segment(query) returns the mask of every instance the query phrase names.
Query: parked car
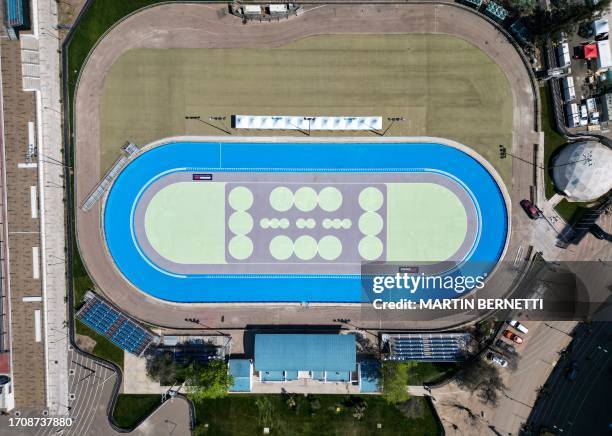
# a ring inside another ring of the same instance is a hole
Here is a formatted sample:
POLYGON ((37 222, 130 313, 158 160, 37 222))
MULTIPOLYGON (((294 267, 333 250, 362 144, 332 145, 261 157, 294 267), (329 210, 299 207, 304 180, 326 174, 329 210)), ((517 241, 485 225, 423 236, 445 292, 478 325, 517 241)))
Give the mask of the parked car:
POLYGON ((495 346, 507 353, 510 354, 516 354, 516 350, 514 346, 513 345, 506 342, 501 339, 497 339, 495 343, 495 346))
POLYGON ((508 363, 507 361, 500 356, 491 352, 488 352, 486 356, 487 360, 501 367, 507 367, 508 363))
POLYGON ((509 330, 505 330, 503 333, 503 336, 509 339, 518 344, 522 344, 523 342, 523 338, 509 330))
POLYGON ((524 325, 519 322, 515 320, 510 320, 512 321, 508 321, 508 324, 517 330, 525 334, 528 334, 528 330, 524 325))
POLYGON ((520 206, 524 209, 527 214, 531 219, 535 219, 539 218, 540 214, 539 210, 537 208, 530 200, 524 199, 520 201, 520 206))
POLYGON ((567 379, 572 382, 576 380, 578 373, 578 366, 576 362, 572 362, 567 368, 567 379))

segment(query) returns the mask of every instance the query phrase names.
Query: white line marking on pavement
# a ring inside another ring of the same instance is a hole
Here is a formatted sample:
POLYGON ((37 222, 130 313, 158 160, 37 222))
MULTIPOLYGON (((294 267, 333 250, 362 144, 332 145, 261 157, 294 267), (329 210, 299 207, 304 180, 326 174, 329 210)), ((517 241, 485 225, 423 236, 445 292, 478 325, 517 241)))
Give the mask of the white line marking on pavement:
POLYGON ((32 262, 33 278, 35 279, 39 279, 40 277, 40 268, 39 251, 39 247, 35 246, 33 247, 32 248, 32 262))
POLYGON ((24 302, 40 302, 42 301, 42 297, 40 296, 26 296, 22 298, 23 303, 24 302))
POLYGON ((37 188, 35 185, 31 186, 30 186, 31 208, 31 216, 34 220, 38 218, 38 209, 37 192, 37 188))
POLYGON ((35 330, 35 341, 37 342, 41 342, 42 337, 41 332, 41 311, 39 310, 35 310, 34 314, 35 330))

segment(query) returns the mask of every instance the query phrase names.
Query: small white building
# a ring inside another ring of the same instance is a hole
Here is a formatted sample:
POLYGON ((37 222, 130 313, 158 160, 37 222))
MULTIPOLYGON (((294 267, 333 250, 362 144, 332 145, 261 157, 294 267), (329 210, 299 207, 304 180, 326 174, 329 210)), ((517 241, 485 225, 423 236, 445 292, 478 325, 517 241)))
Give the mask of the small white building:
POLYGON ((566 118, 567 126, 571 128, 576 127, 580 125, 580 114, 577 103, 567 103, 565 107, 566 111, 566 118))
POLYGON ((269 10, 270 14, 283 14, 287 13, 288 9, 288 5, 286 4, 270 4, 269 6, 269 10))
POLYGON ((609 24, 608 20, 604 18, 604 19, 595 20, 592 24, 592 32, 594 37, 599 39, 600 38, 606 38, 608 37, 609 29, 609 24))
POLYGON ((561 42, 557 47, 557 55, 559 67, 563 68, 569 66, 571 63, 571 59, 569 50, 569 46, 567 42, 561 42))
POLYGON ((243 8, 243 13, 246 15, 261 15, 262 11, 262 9, 261 5, 244 5, 243 8))
POLYGON ((573 101, 576 97, 574 82, 572 75, 561 79, 562 89, 563 91, 564 101, 567 102, 573 101))
POLYGON ((599 72, 607 70, 612 66, 612 57, 610 49, 610 45, 609 40, 603 40, 597 42, 598 49, 597 68, 599 72))

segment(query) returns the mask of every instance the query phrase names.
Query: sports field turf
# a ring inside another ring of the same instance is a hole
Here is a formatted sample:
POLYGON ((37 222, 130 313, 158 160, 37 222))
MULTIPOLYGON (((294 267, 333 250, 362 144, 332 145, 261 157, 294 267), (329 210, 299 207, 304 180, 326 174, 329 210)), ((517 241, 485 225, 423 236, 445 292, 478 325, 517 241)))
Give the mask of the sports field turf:
MULTIPOLYGON (((232 189, 227 198, 233 213, 226 215, 225 183, 178 182, 164 187, 155 194, 146 208, 144 223, 147 239, 158 254, 175 263, 190 264, 219 264, 231 260, 242 260, 252 257, 253 245, 268 245, 264 238, 278 227, 269 228, 258 219, 252 217, 253 194, 245 185, 232 189), (249 236, 230 239, 228 247, 228 259, 224 258, 225 248, 226 221, 231 234, 249 236)), ((379 236, 384 226, 386 230, 387 251, 385 257, 386 261, 442 261, 451 257, 463 243, 468 229, 466 212, 460 199, 449 189, 433 183, 388 183, 386 187, 388 204, 383 208, 384 196, 379 189, 372 187, 365 188, 359 197, 360 209, 348 218, 348 211, 345 206, 343 217, 350 227, 353 220, 358 225, 360 236, 371 235, 362 239, 358 249, 361 257, 371 260, 378 259, 383 251, 383 244, 379 236), (369 192, 377 193, 379 197, 365 195, 369 192), (382 216, 388 217, 386 223, 382 216)), ((303 235, 294 242, 285 235, 293 233, 297 237, 301 230, 287 230, 292 223, 299 229, 299 220, 283 218, 287 225, 281 227, 282 236, 275 237, 269 244, 271 254, 278 261, 287 260, 295 250, 298 259, 311 260, 319 252, 324 260, 336 260, 344 250, 342 240, 328 234, 334 230, 328 229, 322 233, 329 235, 319 241, 310 238, 311 246, 299 243, 307 241, 303 235)), ((309 211, 312 217, 320 206, 325 206, 313 187, 302 187, 296 190, 295 203, 300 215, 304 216, 309 211), (313 193, 313 203, 306 212, 301 209, 299 193, 313 193)), ((285 186, 278 185, 269 197, 270 204, 274 204, 276 192, 287 191, 293 197, 292 191, 285 186)), ((340 208, 342 196, 340 189, 314 185, 322 193, 333 188, 340 196, 334 209, 340 208)), ((262 214, 275 211, 264 204, 268 202, 264 198, 259 200, 264 205, 256 205, 262 214)), ((309 217, 313 229, 319 224, 325 226, 325 218, 318 221, 309 217)), ((294 198, 291 199, 286 210, 294 208, 294 198)), ((257 258, 265 257, 267 253, 265 249, 257 258)), ((283 212, 276 211, 277 215, 284 217, 283 212)), ((347 228, 340 233, 348 233, 347 228)))
MULTIPOLYGON (((226 124, 212 123, 226 130, 231 114, 326 115, 365 115, 382 116, 386 127, 388 117, 403 117, 406 121, 394 123, 387 135, 427 135, 454 139, 475 149, 494 165, 506 182, 510 182, 511 160, 499 161, 498 144, 510 145, 512 138, 512 94, 506 78, 498 66, 483 52, 462 39, 445 35, 322 35, 298 40, 276 49, 140 49, 127 52, 112 67, 105 81, 101 112, 102 169, 106 170, 118 155, 120 146, 128 140, 141 144, 172 135, 226 135, 208 124, 210 116, 227 116, 226 124), (198 115, 202 120, 186 120, 185 115, 198 115)), ((268 131, 261 132, 243 130, 241 134, 282 134, 268 131)), ((332 135, 332 132, 321 132, 316 135, 332 135)), ((371 131, 360 135, 376 136, 371 131)))

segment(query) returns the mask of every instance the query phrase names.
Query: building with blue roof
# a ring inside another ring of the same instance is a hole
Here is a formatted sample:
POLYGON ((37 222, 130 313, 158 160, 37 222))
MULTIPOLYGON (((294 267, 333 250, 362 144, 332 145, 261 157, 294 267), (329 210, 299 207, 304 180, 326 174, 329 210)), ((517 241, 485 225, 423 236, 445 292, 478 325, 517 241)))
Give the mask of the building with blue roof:
POLYGON ((355 334, 273 334, 261 333, 255 335, 253 359, 229 359, 229 373, 235 378, 229 392, 276 393, 284 391, 291 392, 334 393, 378 393, 379 363, 375 360, 366 360, 358 364, 355 334))
POLYGON ((356 371, 356 343, 354 335, 350 334, 345 335, 331 334, 256 334, 255 339, 255 370, 262 372, 313 371, 329 373, 348 373, 356 371))

